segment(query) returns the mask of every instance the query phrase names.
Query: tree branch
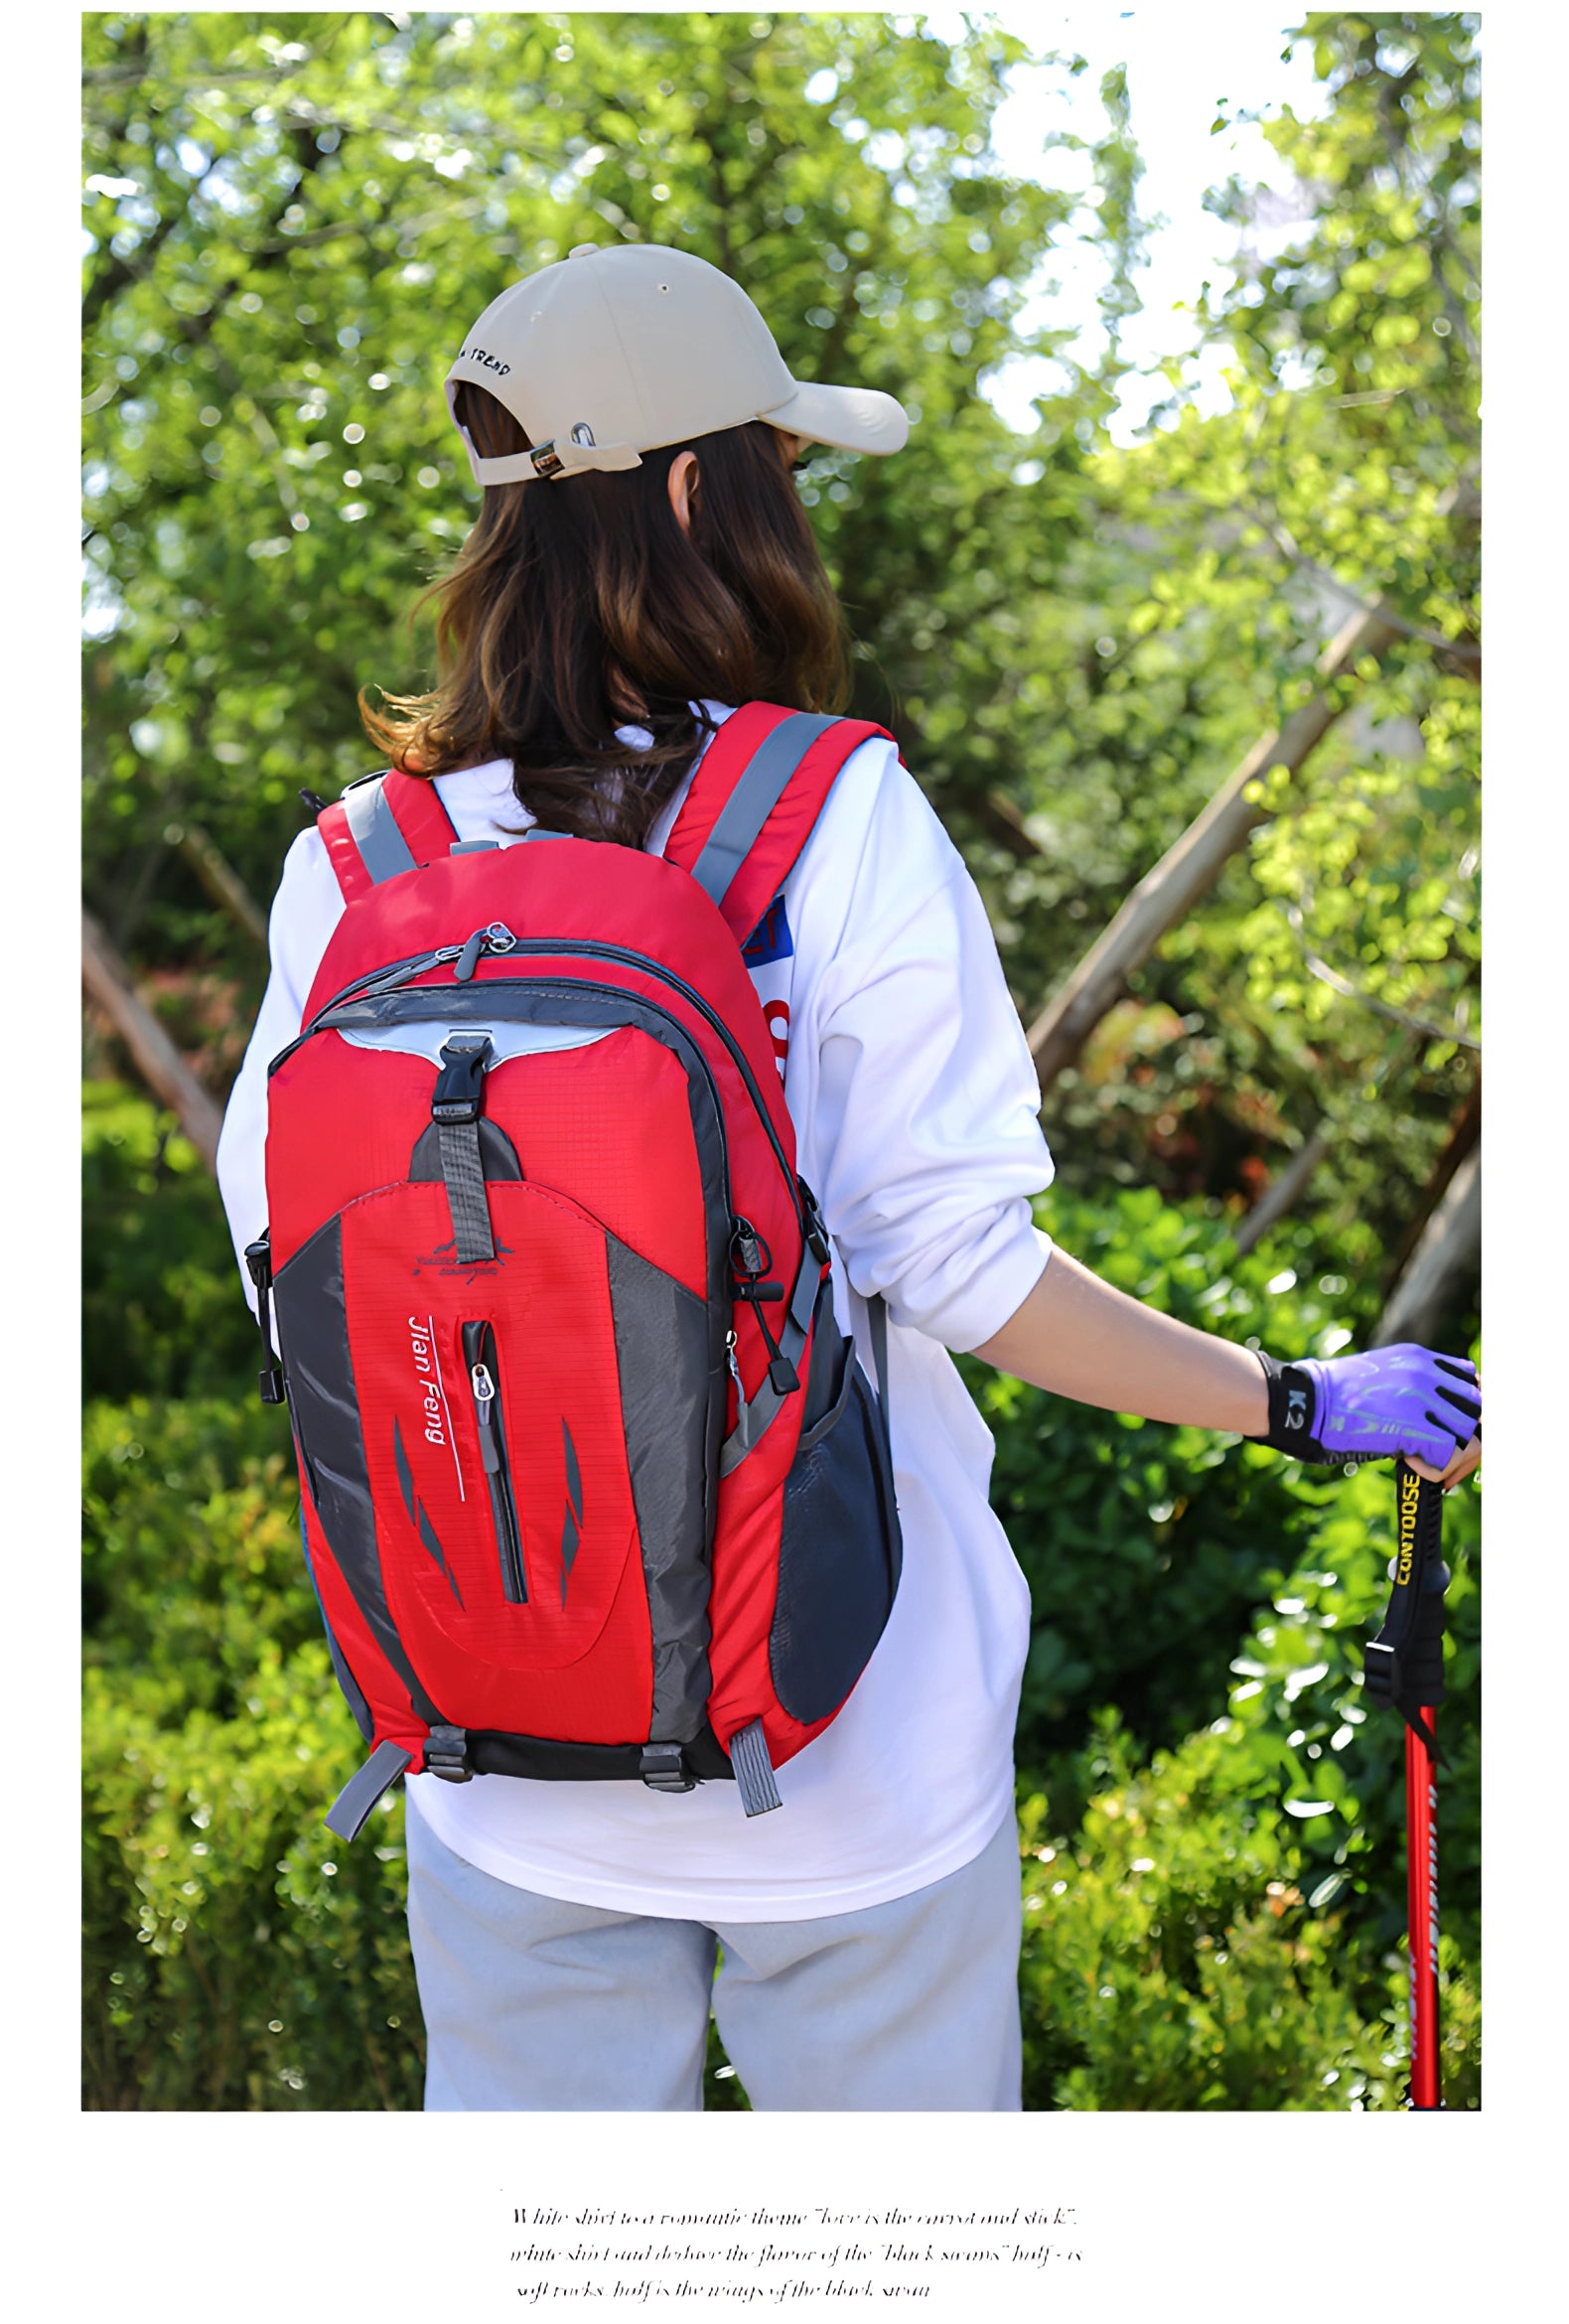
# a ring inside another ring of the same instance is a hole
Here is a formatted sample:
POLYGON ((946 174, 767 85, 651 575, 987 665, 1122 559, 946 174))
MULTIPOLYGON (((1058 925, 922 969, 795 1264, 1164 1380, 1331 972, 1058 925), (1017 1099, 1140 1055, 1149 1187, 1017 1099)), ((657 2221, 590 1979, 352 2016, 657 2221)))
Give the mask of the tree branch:
MULTIPOLYGON (((1247 795, 1270 769, 1282 766, 1295 775, 1342 711, 1327 690, 1315 692, 1275 731, 1264 734, 1185 832, 1131 892, 1105 931, 1028 1031, 1043 1090, 1077 1054, 1089 1032, 1124 990, 1129 974, 1146 959, 1162 936, 1187 915, 1251 831, 1273 811, 1247 795)), ((1384 654, 1398 634, 1381 607, 1365 610, 1349 622, 1320 657, 1316 668, 1326 685, 1351 672, 1364 655, 1384 654)))
POLYGON ((82 983, 89 997, 106 1015, 129 1052, 138 1072, 156 1096, 175 1113, 182 1130, 211 1170, 214 1170, 221 1112, 180 1055, 166 1031, 135 992, 130 972, 91 914, 82 911, 82 983))

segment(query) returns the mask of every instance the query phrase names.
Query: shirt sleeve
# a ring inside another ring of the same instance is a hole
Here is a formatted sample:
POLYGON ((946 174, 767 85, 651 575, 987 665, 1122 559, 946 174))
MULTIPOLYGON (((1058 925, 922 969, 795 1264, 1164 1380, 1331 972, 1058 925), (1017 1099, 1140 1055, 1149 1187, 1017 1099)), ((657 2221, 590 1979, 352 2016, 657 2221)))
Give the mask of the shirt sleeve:
POLYGON ((886 1296, 893 1318, 960 1351, 981 1345, 1015 1313, 1046 1265, 1051 1242, 1034 1227, 1029 1198, 1050 1184, 1054 1168, 1039 1119, 1039 1083, 979 893, 919 786, 884 744, 882 762, 857 772, 823 817, 821 894, 800 898, 801 951, 824 962, 797 997, 799 1015, 790 1038, 810 1060, 809 1133, 817 1192, 855 1291, 886 1296), (864 840, 847 875, 841 850, 853 840, 858 787, 864 840))
POLYGON ((217 1180, 247 1300, 254 1311, 256 1298, 243 1259, 244 1247, 266 1228, 265 1148, 268 1064, 299 1033, 305 1004, 319 963, 343 910, 343 898, 321 837, 313 827, 298 835, 289 852, 269 920, 270 975, 247 1049, 228 1097, 216 1155, 217 1180))

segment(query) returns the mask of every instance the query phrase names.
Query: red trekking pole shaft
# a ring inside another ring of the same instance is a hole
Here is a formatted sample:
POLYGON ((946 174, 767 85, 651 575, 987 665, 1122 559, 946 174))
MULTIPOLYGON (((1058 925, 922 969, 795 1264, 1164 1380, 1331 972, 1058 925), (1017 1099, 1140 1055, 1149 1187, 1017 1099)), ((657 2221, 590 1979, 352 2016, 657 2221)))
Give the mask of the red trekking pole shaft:
MULTIPOLYGON (((1426 1744, 1408 1728, 1405 1738, 1408 1929, 1411 2023, 1411 2106, 1416 2109, 1438 2108, 1441 2104, 1438 2064, 1438 1950, 1436 1786, 1434 1759, 1426 1744)), ((1433 1721, 1434 1708, 1423 1705, 1417 1714, 1426 1725, 1433 1721)))
POLYGON ((1405 1783, 1411 2057, 1410 2106, 1419 2111, 1442 2107, 1439 2065, 1436 1775, 1436 1711, 1444 1696, 1443 1670, 1444 1590, 1450 1577, 1441 1555, 1442 1487, 1420 1477, 1402 1460, 1397 1465, 1397 1545, 1391 1572, 1391 1594, 1382 1629, 1365 1651, 1364 1675, 1368 1694, 1397 1708, 1405 1720, 1405 1783))

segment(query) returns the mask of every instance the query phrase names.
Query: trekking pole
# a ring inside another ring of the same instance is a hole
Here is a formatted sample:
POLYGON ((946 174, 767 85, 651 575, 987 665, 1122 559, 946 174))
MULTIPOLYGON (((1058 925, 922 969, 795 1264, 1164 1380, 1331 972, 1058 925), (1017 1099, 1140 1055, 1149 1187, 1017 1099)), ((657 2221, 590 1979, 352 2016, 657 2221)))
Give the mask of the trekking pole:
POLYGON ((1401 1458, 1397 1463, 1397 1543, 1390 1570, 1391 1592, 1380 1631, 1364 1650, 1364 1685, 1372 1700, 1397 1708, 1405 1722, 1405 1778, 1411 2044, 1410 2106, 1421 2111, 1442 2107, 1439 2074, 1436 1782, 1436 1711, 1443 1698, 1444 1593, 1451 1575, 1441 1556, 1443 1488, 1420 1476, 1401 1458))

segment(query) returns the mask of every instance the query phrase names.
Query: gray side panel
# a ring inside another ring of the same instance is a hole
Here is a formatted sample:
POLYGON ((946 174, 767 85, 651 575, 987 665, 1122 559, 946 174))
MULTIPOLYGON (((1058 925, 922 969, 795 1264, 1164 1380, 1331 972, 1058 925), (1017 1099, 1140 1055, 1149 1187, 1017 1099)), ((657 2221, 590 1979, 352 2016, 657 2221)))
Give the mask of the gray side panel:
POLYGON ((379 781, 357 786, 344 796, 347 824, 372 881, 378 884, 417 865, 385 799, 383 782, 379 781))
POLYGON ((721 905, 731 883, 807 750, 836 720, 830 716, 797 712, 771 731, 743 772, 692 868, 692 875, 716 905, 721 905))
POLYGON ((705 1302, 608 1235, 607 1260, 620 1374, 623 1421, 651 1621, 654 1664, 650 1740, 687 1741, 700 1730, 709 1691, 709 1512, 706 1505, 704 1453, 715 1381, 710 1366, 709 1314, 705 1302))
POLYGON ((274 1306, 291 1404, 320 1521, 331 1549, 379 1648, 407 1686, 415 1709, 432 1724, 441 1721, 410 1667, 386 1604, 348 1334, 340 1224, 335 1218, 310 1238, 279 1272, 273 1286, 274 1306))

